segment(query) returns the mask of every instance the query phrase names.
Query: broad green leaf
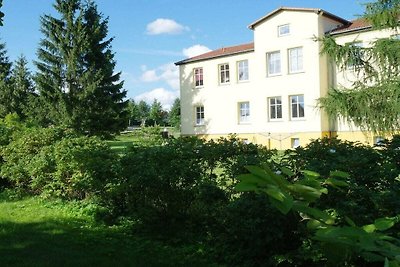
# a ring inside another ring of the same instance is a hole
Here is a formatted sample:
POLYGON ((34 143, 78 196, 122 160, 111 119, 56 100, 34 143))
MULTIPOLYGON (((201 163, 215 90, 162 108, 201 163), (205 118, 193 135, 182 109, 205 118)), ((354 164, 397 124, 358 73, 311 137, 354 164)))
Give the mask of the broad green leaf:
POLYGON ((283 173, 288 176, 291 177, 295 175, 295 173, 289 169, 285 167, 282 167, 281 169, 282 173, 283 173))
POLYGON ((397 218, 379 218, 374 221, 374 224, 377 229, 377 230, 382 231, 386 230, 390 228, 395 225, 396 219, 397 218))
POLYGON ((312 171, 306 170, 302 171, 302 173, 303 173, 305 177, 309 178, 313 178, 316 179, 320 177, 320 174, 317 173, 312 171))
POLYGON ((330 174, 331 177, 337 177, 341 178, 348 179, 350 175, 348 173, 340 171, 331 171, 330 174))
POLYGON ((265 187, 269 185, 268 182, 255 175, 251 174, 242 174, 237 177, 237 179, 243 182, 250 183, 252 183, 259 186, 265 187))
POLYGON ((325 211, 324 211, 314 208, 308 206, 304 203, 305 202, 297 201, 293 203, 293 209, 299 212, 307 214, 309 216, 326 224, 331 225, 335 223, 335 218, 331 215, 325 211))
POLYGON ((269 188, 265 189, 265 192, 271 197, 279 201, 283 202, 286 196, 285 195, 278 187, 274 186, 270 186, 269 188))
POLYGON ((368 233, 373 233, 376 229, 375 225, 373 224, 368 224, 370 225, 366 225, 362 226, 362 229, 368 233))
POLYGON ((268 183, 268 184, 277 185, 277 184, 273 178, 273 174, 272 172, 268 172, 268 170, 265 170, 257 166, 246 166, 245 168, 253 175, 268 183))
POLYGON ((325 183, 332 186, 337 187, 345 187, 350 185, 347 182, 343 181, 333 178, 329 177, 331 178, 326 179, 325 183))
POLYGON ((319 228, 324 228, 324 226, 326 226, 319 221, 314 219, 310 219, 307 223, 307 228, 312 230, 321 229, 319 228))
POLYGON ((288 187, 299 199, 303 199, 309 202, 313 202, 320 198, 321 194, 322 194, 321 190, 308 186, 300 184, 294 184, 288 187))
POLYGON ((256 184, 250 183, 243 181, 242 181, 235 185, 235 190, 241 192, 256 191, 258 188, 256 184))
POLYGON ((293 198, 289 195, 282 192, 284 195, 283 201, 279 201, 274 198, 270 196, 269 195, 269 199, 272 205, 276 207, 281 213, 286 214, 290 211, 293 205, 293 198))

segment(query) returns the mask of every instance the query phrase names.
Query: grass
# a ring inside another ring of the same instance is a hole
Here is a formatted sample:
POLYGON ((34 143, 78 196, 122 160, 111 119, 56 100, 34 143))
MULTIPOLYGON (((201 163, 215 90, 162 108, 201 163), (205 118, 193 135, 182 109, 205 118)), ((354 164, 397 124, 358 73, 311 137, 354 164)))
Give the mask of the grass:
POLYGON ((137 236, 123 227, 111 227, 96 223, 90 213, 92 209, 90 205, 44 200, 34 197, 25 198, 20 200, 14 200, 1 194, 0 199, 0 266, 132 266, 216 266, 205 259, 198 247, 173 247, 159 241, 137 236))

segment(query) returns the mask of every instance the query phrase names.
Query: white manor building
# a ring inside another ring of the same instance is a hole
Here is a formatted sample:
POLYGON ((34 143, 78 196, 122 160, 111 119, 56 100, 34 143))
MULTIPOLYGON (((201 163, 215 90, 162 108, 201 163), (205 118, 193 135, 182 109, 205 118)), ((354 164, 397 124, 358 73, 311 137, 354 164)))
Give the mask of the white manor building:
POLYGON ((326 95, 331 86, 349 86, 355 78, 350 67, 346 72, 341 72, 324 56, 320 56, 321 44, 315 41, 315 37, 322 37, 326 34, 333 35, 339 44, 353 42, 359 45, 366 46, 377 38, 388 37, 396 33, 389 30, 380 31, 372 30, 370 25, 363 19, 349 21, 320 9, 281 7, 252 23, 248 26, 254 33, 254 42, 230 47, 226 47, 175 63, 180 67, 181 123, 181 135, 186 136, 195 135, 209 139, 223 137, 233 134, 250 142, 266 145, 270 148, 285 149, 307 144, 310 140, 328 136, 337 136, 342 139, 372 144, 378 137, 367 135, 356 128, 328 118, 324 112, 316 108, 316 99, 326 95))

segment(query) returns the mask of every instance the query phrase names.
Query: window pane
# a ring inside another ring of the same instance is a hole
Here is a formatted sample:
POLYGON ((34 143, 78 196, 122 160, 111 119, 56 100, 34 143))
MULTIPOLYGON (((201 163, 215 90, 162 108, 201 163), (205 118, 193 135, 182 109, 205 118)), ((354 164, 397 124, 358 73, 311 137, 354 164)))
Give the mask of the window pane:
POLYGON ((281 65, 280 52, 279 51, 277 52, 268 53, 267 55, 268 65, 268 74, 279 74, 281 71, 281 65))
POLYGON ((303 70, 303 57, 302 48, 291 48, 293 49, 289 49, 289 73, 301 71, 303 70))

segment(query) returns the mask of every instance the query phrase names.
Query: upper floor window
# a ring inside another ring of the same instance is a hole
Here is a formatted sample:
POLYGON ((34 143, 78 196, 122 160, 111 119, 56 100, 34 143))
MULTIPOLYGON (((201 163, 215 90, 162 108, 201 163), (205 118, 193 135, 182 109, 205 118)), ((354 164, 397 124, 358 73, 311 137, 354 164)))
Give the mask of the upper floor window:
POLYGON ((227 64, 223 64, 219 65, 220 83, 222 84, 229 83, 230 81, 230 77, 229 64, 225 63, 227 64))
POLYGON ((267 72, 268 76, 279 75, 281 72, 281 60, 280 51, 277 51, 273 52, 267 53, 267 72))
POLYGON ((239 104, 239 123, 248 123, 250 120, 250 106, 249 102, 242 102, 240 103, 239 104))
POLYGON ((196 116, 196 125, 204 125, 204 117, 205 119, 204 112, 204 106, 198 106, 195 108, 196 116))
POLYGON ((303 118, 305 117, 304 106, 304 95, 292 95, 294 96, 290 96, 291 110, 291 118, 294 119, 303 118))
POLYGON ((298 48, 294 48, 288 49, 289 67, 289 73, 294 73, 303 71, 303 51, 302 47, 296 47, 298 48))
POLYGON ((279 25, 278 28, 278 35, 279 37, 289 35, 290 33, 290 26, 289 24, 285 24, 283 25, 279 25))
POLYGON ((249 80, 248 64, 248 60, 242 60, 237 63, 238 72, 238 81, 245 81, 249 80))
POLYGON ((282 101, 281 97, 270 97, 268 102, 269 106, 269 116, 270 120, 273 120, 282 119, 282 101))
POLYGON ((194 71, 194 75, 195 87, 199 87, 203 86, 204 83, 203 78, 203 68, 195 68, 194 71))
POLYGON ((347 60, 347 68, 351 70, 358 66, 361 66, 363 62, 363 58, 364 56, 362 48, 363 47, 363 43, 360 41, 356 42, 350 43, 349 42, 350 54, 347 60))

